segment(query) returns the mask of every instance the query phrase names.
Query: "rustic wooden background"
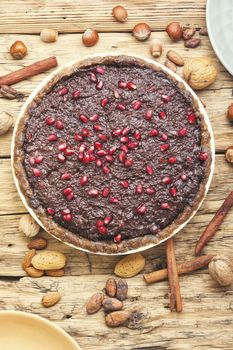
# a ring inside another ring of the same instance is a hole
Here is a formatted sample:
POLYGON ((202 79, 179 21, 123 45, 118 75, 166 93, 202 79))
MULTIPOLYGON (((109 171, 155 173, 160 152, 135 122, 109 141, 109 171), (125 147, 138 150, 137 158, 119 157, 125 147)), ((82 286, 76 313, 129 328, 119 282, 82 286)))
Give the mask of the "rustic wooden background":
MULTIPOLYGON (((91 255, 71 249, 42 233, 49 239, 49 248, 59 250, 67 255, 68 263, 65 277, 59 279, 46 277, 35 279, 27 278, 20 265, 26 248, 27 240, 18 231, 18 220, 26 211, 17 193, 12 177, 10 163, 10 146, 12 133, 12 129, 5 135, 0 137, 0 306, 2 310, 21 310, 41 315, 53 321, 64 329, 76 339, 83 350, 133 350, 162 350, 203 349, 233 350, 233 288, 219 288, 204 270, 188 276, 181 276, 181 289, 184 302, 184 310, 182 314, 170 313, 168 306, 168 286, 166 281, 146 287, 140 275, 129 280, 129 298, 125 306, 137 308, 143 315, 141 323, 135 329, 121 328, 111 330, 104 325, 102 312, 92 316, 86 316, 84 305, 87 299, 94 291, 102 289, 118 258, 91 255), (63 295, 62 301, 50 310, 42 308, 40 302, 42 296, 46 291, 59 289, 63 295)), ((100 52, 119 52, 140 54, 150 58, 149 43, 152 39, 160 39, 163 43, 165 52, 171 48, 175 49, 185 58, 200 56, 207 56, 213 58, 219 70, 218 79, 211 87, 197 94, 206 102, 209 116, 213 127, 216 144, 216 162, 214 178, 208 195, 197 215, 175 238, 176 253, 179 261, 192 257, 196 240, 232 187, 233 177, 232 167, 224 160, 224 149, 233 144, 233 130, 225 116, 226 107, 232 102, 233 79, 219 62, 212 49, 208 37, 202 37, 201 47, 194 49, 185 49, 182 42, 172 44, 164 30, 168 22, 174 20, 199 28, 205 26, 205 0, 155 0, 134 0, 122 1, 129 13, 129 20, 123 24, 115 22, 111 15, 111 10, 118 2, 111 0, 0 0, 0 74, 4 74, 40 59, 56 54, 60 65, 72 59, 81 58, 85 55, 100 52), (134 25, 141 21, 145 21, 154 29, 149 42, 139 43, 131 36, 130 32, 134 25), (22 61, 13 60, 8 52, 9 45, 16 40, 22 40, 28 45, 29 53, 22 61), (94 48, 85 48, 81 41, 81 34, 88 27, 96 28, 100 33, 99 43, 94 48), (52 44, 42 43, 38 34, 45 27, 57 28, 60 33, 58 41, 52 44)), ((210 253, 228 255, 232 254, 233 232, 233 211, 228 216, 215 237, 204 251, 210 253)), ((145 251, 147 259, 145 271, 151 271, 165 262, 164 245, 145 251)), ((16 119, 23 102, 11 101, 0 98, 0 110, 8 112, 16 119)), ((28 95, 48 73, 17 84, 16 88, 28 95)), ((163 62, 165 54, 158 60, 163 62)))

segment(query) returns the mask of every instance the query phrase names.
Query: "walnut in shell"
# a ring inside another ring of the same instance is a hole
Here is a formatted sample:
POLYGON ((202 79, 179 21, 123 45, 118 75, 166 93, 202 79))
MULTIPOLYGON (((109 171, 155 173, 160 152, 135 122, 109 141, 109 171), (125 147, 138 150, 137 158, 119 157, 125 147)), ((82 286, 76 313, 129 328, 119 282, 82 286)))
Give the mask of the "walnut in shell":
POLYGON ((9 114, 5 112, 1 112, 0 115, 0 135, 2 135, 6 133, 10 128, 12 125, 12 118, 9 114))
POLYGON ((39 233, 40 227, 36 221, 34 220, 30 214, 27 214, 22 216, 19 222, 19 231, 24 233, 26 237, 33 237, 37 235, 39 233))
POLYGON ((215 256, 211 261, 209 264, 209 272, 212 278, 216 281, 222 286, 226 286, 231 284, 233 281, 233 266, 232 262, 229 258, 222 256, 215 256))
POLYGON ((197 90, 201 90, 207 87, 213 83, 216 79, 218 72, 214 65, 212 63, 210 59, 206 57, 202 57, 204 58, 193 58, 187 61, 184 67, 183 72, 184 78, 193 89, 197 90))

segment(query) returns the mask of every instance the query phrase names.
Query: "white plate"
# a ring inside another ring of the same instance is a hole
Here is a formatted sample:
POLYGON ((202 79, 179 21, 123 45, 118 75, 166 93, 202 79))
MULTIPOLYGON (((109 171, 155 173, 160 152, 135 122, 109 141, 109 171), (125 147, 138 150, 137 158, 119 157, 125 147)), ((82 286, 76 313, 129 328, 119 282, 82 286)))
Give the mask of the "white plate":
POLYGON ((233 0, 207 0, 206 15, 207 26, 210 40, 214 50, 219 59, 226 69, 233 75, 233 0))

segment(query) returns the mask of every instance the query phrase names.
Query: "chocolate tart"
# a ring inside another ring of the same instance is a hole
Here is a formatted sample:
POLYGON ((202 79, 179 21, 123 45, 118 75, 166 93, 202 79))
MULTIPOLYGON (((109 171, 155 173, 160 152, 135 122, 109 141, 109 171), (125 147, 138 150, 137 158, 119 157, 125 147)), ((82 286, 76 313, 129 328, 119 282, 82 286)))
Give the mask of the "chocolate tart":
POLYGON ((48 232, 60 240, 73 246, 93 253, 110 254, 128 253, 145 249, 158 244, 177 232, 188 222, 198 209, 209 187, 213 171, 214 157, 214 142, 211 128, 206 112, 194 92, 181 78, 160 64, 151 60, 133 56, 124 55, 98 56, 87 57, 81 61, 69 63, 52 74, 32 93, 21 112, 14 133, 12 152, 12 163, 17 187, 22 198, 29 211, 48 232))

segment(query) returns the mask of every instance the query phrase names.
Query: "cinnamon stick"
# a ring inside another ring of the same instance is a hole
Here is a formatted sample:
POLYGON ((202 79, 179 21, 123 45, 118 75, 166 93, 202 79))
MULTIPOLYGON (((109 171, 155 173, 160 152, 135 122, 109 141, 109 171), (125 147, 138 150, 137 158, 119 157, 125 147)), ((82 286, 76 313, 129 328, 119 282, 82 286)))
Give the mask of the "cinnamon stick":
POLYGON ((222 204, 202 234, 197 243, 195 250, 195 255, 201 254, 200 253, 204 247, 215 234, 223 221, 225 217, 233 205, 233 190, 227 197, 222 204))
MULTIPOLYGON (((205 255, 196 258, 192 260, 183 262, 181 264, 177 264, 177 268, 178 274, 179 275, 185 274, 190 272, 195 271, 204 267, 207 266, 212 259, 214 255, 205 255)), ((154 271, 150 273, 144 274, 143 277, 146 283, 150 284, 156 282, 163 281, 161 280, 166 280, 168 276, 168 271, 166 268, 160 270, 154 271)))
POLYGON ((172 238, 170 238, 170 239, 166 241, 166 248, 167 264, 168 278, 170 289, 170 310, 173 311, 181 312, 182 310, 182 297, 181 299, 179 280, 176 261, 174 247, 174 243, 172 238))
POLYGON ((0 77, 0 85, 8 85, 8 86, 31 77, 38 74, 46 71, 57 66, 58 65, 56 57, 53 56, 43 60, 39 61, 36 62, 30 65, 8 74, 0 77))

